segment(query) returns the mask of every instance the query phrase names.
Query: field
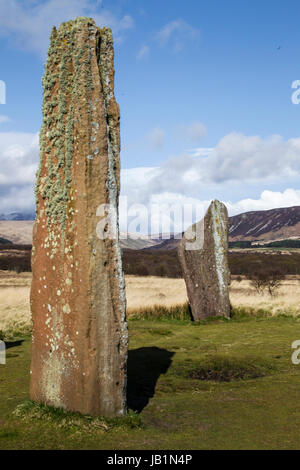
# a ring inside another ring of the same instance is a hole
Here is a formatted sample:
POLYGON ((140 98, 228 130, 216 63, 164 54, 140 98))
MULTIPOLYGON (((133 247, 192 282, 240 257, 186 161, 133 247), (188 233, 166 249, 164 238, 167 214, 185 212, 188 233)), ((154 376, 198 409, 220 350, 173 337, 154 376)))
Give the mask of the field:
POLYGON ((185 307, 186 295, 183 279, 126 276, 130 342, 128 370, 128 404, 131 411, 127 420, 95 424, 87 418, 60 414, 50 409, 40 410, 27 403, 28 411, 19 416, 14 413, 18 406, 28 400, 30 353, 30 337, 28 333, 30 322, 28 299, 31 273, 2 272, 0 276, 0 330, 7 331, 7 365, 0 365, 0 449, 299 449, 300 413, 300 366, 293 365, 291 343, 300 338, 300 281, 295 275, 286 278, 275 297, 258 295, 246 279, 232 281, 231 300, 233 307, 233 318, 229 321, 219 319, 195 325, 190 321, 185 307))
MULTIPOLYGON (((253 311, 262 311, 274 315, 282 314, 295 316, 300 315, 300 278, 296 276, 287 276, 279 288, 276 295, 273 299, 266 293, 258 295, 247 279, 237 280, 234 276, 230 288, 230 297, 232 306, 236 309, 243 309, 249 313, 253 311)), ((166 307, 179 306, 179 308, 187 302, 187 297, 184 279, 134 276, 128 275, 126 279, 126 291, 128 314, 129 316, 146 307, 161 306, 166 307)), ((31 273, 23 273, 17 274, 13 272, 0 271, 0 330, 26 330, 30 323, 29 297, 31 278, 31 273)))

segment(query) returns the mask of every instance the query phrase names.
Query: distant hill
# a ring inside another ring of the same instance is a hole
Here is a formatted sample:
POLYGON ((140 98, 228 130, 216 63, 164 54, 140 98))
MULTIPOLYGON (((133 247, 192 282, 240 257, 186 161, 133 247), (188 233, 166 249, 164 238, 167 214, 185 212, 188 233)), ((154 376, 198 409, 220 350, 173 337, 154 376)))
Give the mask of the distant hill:
MULTIPOLYGON (((282 240, 293 240, 300 239, 300 206, 293 206, 295 207, 282 208, 263 211, 253 211, 240 214, 229 218, 229 238, 230 242, 249 242, 263 244, 275 242, 282 240)), ((14 213, 5 216, 6 220, 0 217, 0 237, 11 241, 17 244, 32 244, 33 213, 27 220, 28 214, 14 213)), ((162 240, 163 235, 161 234, 151 237, 144 235, 128 233, 126 239, 122 232, 121 247, 125 249, 142 250, 140 249, 169 250, 176 249, 180 240, 173 233, 169 239, 162 240)))
MULTIPOLYGON (((34 221, 32 220, 24 220, 0 220, 0 238, 6 239, 11 241, 12 243, 20 245, 25 245, 32 244, 32 233, 34 221)), ((159 241, 155 239, 153 240, 146 236, 135 234, 127 234, 127 238, 125 238, 126 234, 121 233, 122 236, 121 241, 121 247, 123 248, 137 250, 142 249, 146 247, 151 247, 159 241)))
POLYGON ((35 213, 28 213, 12 212, 14 213, 4 214, 0 214, 0 221, 30 221, 35 219, 35 213))
MULTIPOLYGON (((253 242, 259 244, 266 244, 283 240, 291 240, 300 239, 300 206, 293 206, 295 207, 282 208, 263 211, 253 211, 240 214, 229 218, 229 242, 253 242)), ((174 237, 155 245, 152 249, 171 250, 176 249, 180 241, 174 237)), ((287 245, 286 241, 285 246, 287 245)))
POLYGON ((0 238, 4 238, 9 240, 15 244, 20 244, 25 245, 32 244, 32 238, 33 220, 26 221, 18 220, 19 221, 13 220, 0 220, 0 238))
MULTIPOLYGON (((177 248, 182 236, 182 234, 180 234, 176 235, 172 234, 169 239, 164 239, 166 240, 160 241, 158 240, 155 244, 151 249, 154 250, 172 250, 177 248)), ((147 249, 147 247, 143 248, 146 249, 147 249)))
POLYGON ((230 241, 253 241, 268 242, 286 239, 300 238, 300 206, 293 206, 295 207, 282 208, 263 211, 253 211, 244 213, 230 218, 230 227, 229 231, 230 237, 230 241))
POLYGON ((121 236, 120 241, 121 248, 124 249, 138 250, 146 248, 150 248, 157 244, 159 240, 153 239, 145 235, 135 234, 123 232, 121 232, 120 235, 121 236))
POLYGON ((0 237, 0 245, 4 245, 11 244, 13 243, 11 241, 4 238, 0 237))

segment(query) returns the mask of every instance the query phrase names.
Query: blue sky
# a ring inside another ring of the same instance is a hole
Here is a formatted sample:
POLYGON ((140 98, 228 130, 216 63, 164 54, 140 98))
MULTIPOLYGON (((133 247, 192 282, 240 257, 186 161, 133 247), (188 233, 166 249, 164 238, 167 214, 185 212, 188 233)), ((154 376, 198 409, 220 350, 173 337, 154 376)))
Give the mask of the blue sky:
POLYGON ((292 103, 292 82, 300 79, 300 34, 299 23, 300 3, 295 0, 212 0, 208 1, 196 0, 109 0, 52 0, 36 1, 0 0, 0 80, 5 81, 7 88, 6 104, 0 104, 0 212, 31 209, 33 205, 32 186, 38 157, 36 136, 41 125, 41 81, 51 25, 82 15, 93 16, 98 24, 112 27, 115 41, 116 96, 121 108, 122 170, 122 194, 128 196, 130 202, 177 201, 196 201, 205 206, 211 198, 217 197, 224 201, 232 214, 242 211, 300 204, 299 178, 300 170, 300 106, 292 103))

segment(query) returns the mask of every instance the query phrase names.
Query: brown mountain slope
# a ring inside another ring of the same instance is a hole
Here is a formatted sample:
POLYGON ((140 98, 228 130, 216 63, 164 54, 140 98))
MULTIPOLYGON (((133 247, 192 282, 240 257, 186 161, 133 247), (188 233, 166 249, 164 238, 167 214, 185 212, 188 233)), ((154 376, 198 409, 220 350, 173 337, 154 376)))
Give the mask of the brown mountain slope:
MULTIPOLYGON (((263 211, 253 211, 237 215, 229 218, 229 241, 249 241, 270 242, 283 239, 300 238, 300 206, 293 206, 295 207, 282 208, 263 211)), ((172 238, 152 247, 152 249, 164 249, 162 250, 176 249, 180 240, 172 238)))
MULTIPOLYGON (((32 231, 34 222, 33 220, 25 221, 17 220, 19 221, 11 220, 0 220, 0 238, 8 239, 15 244, 19 244, 24 245, 32 244, 32 231)), ((121 241, 121 247, 124 248, 136 250, 145 248, 146 247, 151 247, 157 243, 157 241, 153 240, 148 237, 137 234, 127 234, 127 238, 125 238, 126 234, 121 233, 122 236, 121 241)))
POLYGON ((282 208, 263 211, 254 211, 241 214, 230 218, 230 240, 233 241, 247 240, 252 241, 256 240, 263 241, 271 241, 296 237, 300 237, 300 206, 293 206, 295 207, 282 208))
POLYGON ((0 220, 0 237, 5 238, 11 241, 15 244, 22 244, 26 245, 32 243, 32 233, 33 225, 34 221, 30 220, 31 221, 12 221, 0 220))

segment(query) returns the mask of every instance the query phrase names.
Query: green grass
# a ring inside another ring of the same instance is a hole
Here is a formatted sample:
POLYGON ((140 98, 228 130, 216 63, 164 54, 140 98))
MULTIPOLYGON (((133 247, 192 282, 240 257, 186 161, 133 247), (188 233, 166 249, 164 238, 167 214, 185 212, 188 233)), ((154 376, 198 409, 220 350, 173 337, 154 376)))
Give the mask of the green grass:
POLYGON ((109 418, 94 417, 73 412, 66 412, 65 410, 48 406, 28 400, 26 401, 17 406, 17 407, 13 413, 13 415, 30 423, 34 421, 38 423, 42 421, 46 421, 54 428, 64 429, 68 431, 75 431, 85 433, 94 433, 100 431, 106 432, 115 428, 134 429, 142 426, 141 416, 137 413, 130 410, 125 417, 107 419, 109 418))
POLYGON ((0 330, 0 340, 3 340, 8 342, 10 341, 14 341, 17 339, 21 339, 31 334, 31 326, 26 325, 22 326, 14 326, 12 323, 9 328, 4 331, 0 330))
POLYGON ((200 324, 194 324, 187 320, 170 319, 161 317, 157 320, 146 318, 129 320, 130 346, 128 369, 128 401, 131 412, 125 421, 86 417, 42 406, 28 401, 30 353, 30 339, 27 335, 22 343, 11 343, 6 365, 0 365, 0 449, 219 449, 299 449, 300 417, 300 366, 291 364, 292 342, 300 338, 300 321, 291 317, 270 318, 263 313, 239 311, 229 322, 221 319, 200 324))
POLYGON ((171 307, 167 307, 160 305, 155 306, 151 307, 147 307, 136 310, 129 315, 130 320, 147 320, 154 321, 152 320, 161 321, 178 320, 181 322, 183 321, 190 322, 191 316, 188 303, 183 304, 185 305, 178 305, 171 307))
POLYGON ((235 380, 248 380, 266 376, 269 373, 275 369, 272 363, 269 363, 257 356, 239 358, 233 357, 224 357, 219 354, 200 362, 198 367, 190 370, 187 376, 188 378, 206 381, 209 380, 214 381, 229 382, 235 380))

